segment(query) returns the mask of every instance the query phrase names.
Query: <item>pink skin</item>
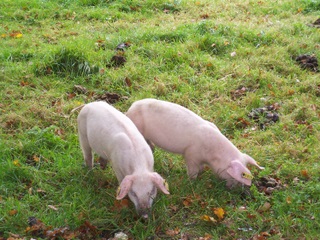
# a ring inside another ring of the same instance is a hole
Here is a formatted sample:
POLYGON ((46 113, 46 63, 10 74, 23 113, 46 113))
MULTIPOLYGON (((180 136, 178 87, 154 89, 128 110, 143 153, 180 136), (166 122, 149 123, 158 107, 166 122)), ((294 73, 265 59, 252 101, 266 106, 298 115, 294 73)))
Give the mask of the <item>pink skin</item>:
POLYGON ((240 152, 219 130, 214 124, 203 119, 191 111, 177 104, 153 99, 144 99, 135 102, 129 109, 126 114, 135 124, 146 140, 167 151, 174 153, 183 155, 187 166, 188 174, 190 178, 195 178, 202 172, 204 165, 208 165, 212 170, 216 174, 222 179, 226 180, 228 188, 240 183, 251 186, 251 179, 246 176, 252 176, 246 165, 250 164, 262 169, 256 162, 256 161, 249 156, 240 152))
POLYGON ((153 171, 154 159, 151 151, 148 145, 132 121, 123 114, 105 102, 93 102, 84 106, 80 112, 78 118, 78 130, 80 143, 86 165, 91 169, 93 165, 93 151, 99 155, 102 166, 105 167, 109 160, 120 184, 120 190, 117 199, 123 199, 127 194, 134 204, 138 214, 145 218, 147 218, 158 189, 167 195, 169 193, 164 184, 164 179, 157 173, 153 171))

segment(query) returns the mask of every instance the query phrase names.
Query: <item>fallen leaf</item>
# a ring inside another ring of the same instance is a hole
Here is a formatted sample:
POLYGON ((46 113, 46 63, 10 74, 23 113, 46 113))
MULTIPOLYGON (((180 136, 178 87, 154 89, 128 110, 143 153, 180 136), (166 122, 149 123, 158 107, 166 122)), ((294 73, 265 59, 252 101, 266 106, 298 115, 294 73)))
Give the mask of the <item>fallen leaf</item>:
POLYGON ((169 205, 169 208, 174 212, 176 212, 178 210, 178 206, 173 205, 169 205))
POLYGON ((209 15, 207 14, 202 14, 200 17, 203 19, 208 19, 209 17, 209 15))
POLYGON ((13 209, 9 211, 9 215, 12 216, 16 215, 18 212, 16 209, 13 209))
POLYGON ((256 215, 248 213, 247 216, 247 218, 252 219, 256 218, 256 215))
POLYGON ((131 82, 130 78, 126 77, 125 78, 124 83, 125 81, 126 86, 131 87, 132 86, 132 82, 131 82))
POLYGON ((19 161, 20 160, 14 160, 13 163, 14 166, 20 167, 21 165, 19 161))
POLYGON ((28 86, 29 84, 29 82, 23 80, 20 82, 20 86, 25 87, 23 86, 28 86))
POLYGON ((189 198, 188 198, 184 200, 183 199, 183 204, 186 208, 187 207, 191 206, 192 202, 193 201, 189 198))
POLYGON ((264 212, 268 211, 271 207, 271 204, 269 202, 265 202, 263 206, 261 206, 258 210, 258 212, 264 212))
POLYGON ((207 222, 215 223, 218 221, 216 220, 212 217, 207 215, 204 215, 200 217, 200 219, 207 222))
POLYGON ((40 160, 40 158, 35 155, 33 155, 33 159, 35 162, 39 162, 40 160))
POLYGON ((178 235, 180 233, 180 229, 178 228, 174 228, 176 229, 170 229, 166 230, 165 234, 171 237, 178 235))
POLYGON ((286 199, 286 202, 289 204, 293 203, 292 202, 292 200, 290 196, 289 195, 286 199))
POLYGON ((75 93, 68 93, 67 96, 68 100, 74 99, 73 98, 77 95, 75 93))
POLYGON ((114 201, 114 205, 113 209, 115 210, 119 210, 118 211, 122 209, 128 208, 130 203, 128 199, 126 197, 125 199, 119 200, 120 201, 116 200, 114 201))
POLYGON ((204 237, 201 237, 197 240, 211 240, 212 239, 212 235, 211 235, 207 233, 205 233, 204 237))
POLYGON ((288 95, 292 95, 296 92, 295 91, 291 89, 289 90, 288 91, 288 95))
POLYGON ((308 178, 309 176, 308 171, 304 169, 305 170, 301 170, 301 175, 304 177, 308 178))
POLYGON ((55 211, 58 211, 58 208, 53 205, 48 205, 48 209, 49 208, 55 211))
POLYGON ((21 38, 23 36, 21 32, 19 31, 11 31, 13 32, 9 33, 9 36, 13 38, 21 38))
POLYGON ((220 221, 224 218, 225 212, 222 208, 213 208, 213 211, 216 216, 217 216, 220 221))

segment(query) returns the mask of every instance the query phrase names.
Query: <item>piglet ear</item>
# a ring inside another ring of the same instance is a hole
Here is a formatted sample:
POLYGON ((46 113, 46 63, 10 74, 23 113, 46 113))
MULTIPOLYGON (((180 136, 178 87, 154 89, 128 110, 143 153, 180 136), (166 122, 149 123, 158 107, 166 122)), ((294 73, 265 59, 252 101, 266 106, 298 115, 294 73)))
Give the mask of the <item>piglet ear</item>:
POLYGON ((119 200, 123 199, 128 193, 131 188, 134 178, 135 177, 131 175, 127 175, 122 181, 117 191, 117 194, 116 199, 119 200))
MULTIPOLYGON (((251 184, 251 179, 248 178, 250 177, 244 177, 243 174, 246 173, 249 175, 247 172, 248 172, 248 170, 240 161, 236 160, 235 160, 231 162, 231 163, 227 169, 227 173, 233 178, 237 181, 239 182, 250 186, 251 184)), ((251 174, 250 175, 251 177, 251 174)))
POLYGON ((152 181, 156 186, 159 189, 165 194, 170 194, 169 191, 168 183, 157 173, 153 173, 152 176, 152 181))
POLYGON ((259 166, 255 160, 253 158, 246 154, 244 154, 245 159, 247 164, 249 164, 253 165, 259 169, 262 170, 264 169, 264 167, 259 166))

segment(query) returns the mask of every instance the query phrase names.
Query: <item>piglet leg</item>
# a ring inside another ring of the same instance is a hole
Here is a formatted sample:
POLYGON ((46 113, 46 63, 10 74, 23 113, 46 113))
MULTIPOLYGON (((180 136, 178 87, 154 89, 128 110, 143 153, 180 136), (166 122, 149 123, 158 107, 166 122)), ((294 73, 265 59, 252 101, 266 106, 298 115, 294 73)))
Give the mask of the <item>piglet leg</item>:
POLYGON ((188 151, 185 152, 184 158, 186 163, 188 176, 192 179, 196 179, 199 174, 203 171, 203 166, 200 164, 199 163, 198 159, 193 156, 193 154, 188 154, 188 151))

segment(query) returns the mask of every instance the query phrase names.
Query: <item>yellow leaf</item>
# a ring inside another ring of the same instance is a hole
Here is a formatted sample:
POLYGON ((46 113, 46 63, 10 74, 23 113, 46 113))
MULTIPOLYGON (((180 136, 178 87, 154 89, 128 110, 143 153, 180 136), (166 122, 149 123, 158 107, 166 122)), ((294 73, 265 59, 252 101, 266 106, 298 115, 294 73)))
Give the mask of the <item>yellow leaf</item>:
POLYGON ((200 217, 200 219, 208 222, 216 223, 217 222, 214 218, 207 215, 204 215, 200 217))
POLYGON ((7 34, 1 34, 1 38, 6 38, 7 36, 7 34))
POLYGON ((286 202, 289 204, 293 203, 292 202, 292 200, 290 196, 289 195, 286 199, 286 202))
POLYGON ((222 220, 224 218, 225 212, 222 208, 214 208, 213 210, 214 214, 218 217, 219 220, 222 220))
POLYGON ((20 33, 19 33, 15 35, 15 38, 20 38, 24 35, 20 33))
POLYGON ((14 160, 13 163, 13 165, 18 167, 22 165, 20 163, 19 160, 14 160))

